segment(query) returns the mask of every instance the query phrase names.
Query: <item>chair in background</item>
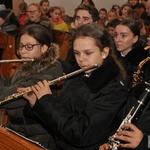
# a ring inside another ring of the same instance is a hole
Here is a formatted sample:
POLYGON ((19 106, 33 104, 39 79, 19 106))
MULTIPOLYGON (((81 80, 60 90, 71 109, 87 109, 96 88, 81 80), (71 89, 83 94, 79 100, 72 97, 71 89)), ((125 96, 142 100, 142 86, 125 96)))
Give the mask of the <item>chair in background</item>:
MULTIPOLYGON (((5 60, 18 59, 16 55, 15 54, 15 47, 16 49, 15 43, 16 37, 13 35, 11 35, 5 32, 0 32, 0 50, 2 50, 2 58, 0 59, 5 60)), ((5 77, 11 77, 14 73, 19 65, 20 64, 14 63, 8 63, 4 64, 0 64, 0 75, 4 76, 5 77)))
POLYGON ((65 32, 53 29, 52 30, 52 42, 58 44, 60 47, 60 57, 62 60, 66 60, 66 59, 68 52, 69 48, 70 48, 69 44, 70 34, 69 32, 65 32))

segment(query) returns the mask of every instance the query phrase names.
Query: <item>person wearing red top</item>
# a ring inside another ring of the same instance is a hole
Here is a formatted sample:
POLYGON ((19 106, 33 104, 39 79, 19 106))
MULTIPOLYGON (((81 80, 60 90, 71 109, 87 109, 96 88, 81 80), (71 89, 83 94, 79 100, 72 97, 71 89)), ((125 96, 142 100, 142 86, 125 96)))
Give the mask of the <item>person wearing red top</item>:
POLYGON ((25 19, 27 16, 27 14, 26 14, 28 6, 26 2, 21 2, 18 7, 18 14, 19 16, 18 21, 20 25, 24 25, 25 23, 25 19))

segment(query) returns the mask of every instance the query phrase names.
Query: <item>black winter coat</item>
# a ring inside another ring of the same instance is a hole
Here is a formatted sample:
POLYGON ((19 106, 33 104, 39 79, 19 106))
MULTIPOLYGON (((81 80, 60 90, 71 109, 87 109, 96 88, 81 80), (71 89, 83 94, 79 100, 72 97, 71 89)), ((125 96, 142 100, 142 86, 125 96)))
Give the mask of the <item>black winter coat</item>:
POLYGON ((71 79, 66 82, 62 90, 60 97, 56 100, 53 96, 48 94, 44 96, 39 100, 37 100, 35 105, 31 108, 34 112, 35 115, 39 118, 46 124, 48 129, 52 132, 56 139, 57 146, 57 150, 93 150, 97 150, 100 145, 107 141, 108 137, 113 130, 110 129, 117 113, 126 100, 126 89, 124 85, 122 80, 119 75, 119 70, 113 59, 109 57, 109 60, 91 74, 90 77, 87 77, 82 74, 71 79))
MULTIPOLYGON (((135 71, 137 71, 139 63, 143 60, 149 56, 150 56, 148 51, 144 50, 145 49, 141 46, 133 49, 124 57, 121 56, 120 52, 118 52, 116 53, 118 57, 122 62, 124 66, 128 76, 128 87, 131 88, 132 83, 133 79, 133 75, 135 71)), ((148 80, 149 80, 150 76, 150 61, 148 61, 148 62, 144 64, 141 70, 141 74, 140 75, 143 79, 143 81, 148 80)))

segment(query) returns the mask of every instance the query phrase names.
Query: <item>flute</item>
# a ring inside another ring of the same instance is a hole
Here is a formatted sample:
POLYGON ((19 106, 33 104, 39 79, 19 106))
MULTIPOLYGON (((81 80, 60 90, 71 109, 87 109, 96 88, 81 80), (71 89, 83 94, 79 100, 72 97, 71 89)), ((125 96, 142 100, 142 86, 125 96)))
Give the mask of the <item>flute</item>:
MULTIPOLYGON (((97 68, 98 66, 99 65, 95 64, 94 65, 80 69, 75 71, 63 76, 50 81, 48 81, 49 85, 53 85, 61 81, 72 77, 79 74, 91 69, 97 68)), ((4 103, 8 102, 12 100, 20 97, 27 93, 32 92, 32 88, 31 87, 27 87, 29 88, 26 88, 26 90, 21 92, 15 93, 5 98, 4 100, 0 101, 0 105, 4 103)))
POLYGON ((10 60, 0 60, 0 63, 16 63, 27 62, 31 62, 35 60, 33 59, 14 59, 10 60))

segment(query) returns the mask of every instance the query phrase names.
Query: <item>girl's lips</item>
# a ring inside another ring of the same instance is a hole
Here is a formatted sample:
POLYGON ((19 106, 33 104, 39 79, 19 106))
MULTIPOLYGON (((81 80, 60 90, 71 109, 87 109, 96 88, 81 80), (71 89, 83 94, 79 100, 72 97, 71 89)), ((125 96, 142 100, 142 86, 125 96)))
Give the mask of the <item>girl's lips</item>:
POLYGON ((123 45, 117 44, 116 43, 116 47, 121 47, 123 45))

